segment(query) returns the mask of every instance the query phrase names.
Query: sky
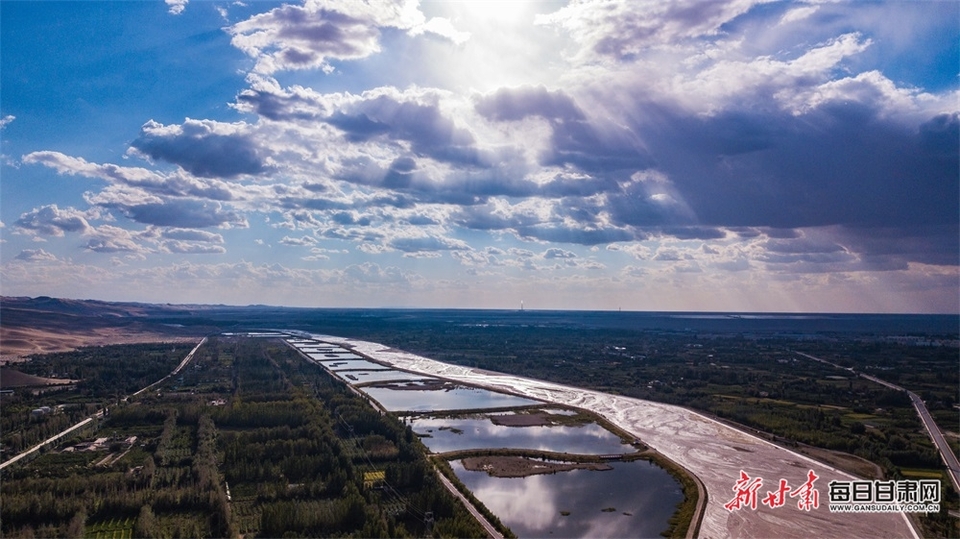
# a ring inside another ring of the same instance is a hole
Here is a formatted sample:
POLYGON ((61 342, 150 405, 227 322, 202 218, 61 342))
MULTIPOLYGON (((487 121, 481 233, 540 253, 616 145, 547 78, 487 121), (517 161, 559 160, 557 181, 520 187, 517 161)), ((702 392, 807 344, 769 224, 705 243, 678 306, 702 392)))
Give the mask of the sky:
POLYGON ((189 0, 92 2, 2 1, 0 9, 0 290, 3 295, 175 303, 331 307, 519 308, 592 310, 960 313, 960 5, 957 1, 796 1, 736 0, 458 1, 308 0, 297 2, 189 0))

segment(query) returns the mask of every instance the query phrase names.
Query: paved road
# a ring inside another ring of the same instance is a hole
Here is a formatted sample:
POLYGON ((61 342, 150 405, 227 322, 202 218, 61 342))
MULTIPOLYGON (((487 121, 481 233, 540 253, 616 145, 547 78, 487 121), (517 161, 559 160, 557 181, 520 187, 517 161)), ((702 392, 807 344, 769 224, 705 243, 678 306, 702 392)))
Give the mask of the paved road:
MULTIPOLYGON (((0 464, 0 470, 1 470, 14 463, 37 451, 44 446, 51 443, 84 426, 93 421, 94 417, 88 417, 80 422, 41 442, 29 449, 0 464)), ((97 417, 101 416, 98 412, 97 417)))
POLYGON ((438 476, 445 487, 453 494, 460 499, 469 512, 475 517, 493 539, 503 539, 503 536, 476 508, 439 470, 435 470, 438 476))
POLYGON ((204 337, 187 355, 175 369, 169 374, 163 378, 139 390, 132 395, 134 396, 138 396, 146 391, 176 375, 192 360, 195 353, 201 346, 207 342, 207 337, 204 337))
POLYGON ((933 419, 921 398, 914 393, 898 385, 880 379, 874 376, 858 372, 852 368, 844 367, 802 352, 795 352, 801 356, 842 369, 847 370, 863 378, 895 390, 907 392, 929 435, 937 447, 942 459, 947 467, 949 477, 956 491, 960 492, 960 462, 933 419))
MULTIPOLYGON (((101 410, 95 414, 68 428, 9 459, 0 464, 0 470, 1 470, 14 463, 37 451, 41 448, 61 438, 86 425, 95 419, 102 419, 105 411, 101 410)), ((208 340, 205 337, 185 358, 172 373, 142 389, 132 395, 137 396, 174 375, 184 368, 193 357, 194 353, 208 340)))
POLYGON ((960 492, 960 462, 933 419, 921 398, 913 392, 907 391, 923 423, 938 449, 947 467, 952 482, 956 491, 960 492))

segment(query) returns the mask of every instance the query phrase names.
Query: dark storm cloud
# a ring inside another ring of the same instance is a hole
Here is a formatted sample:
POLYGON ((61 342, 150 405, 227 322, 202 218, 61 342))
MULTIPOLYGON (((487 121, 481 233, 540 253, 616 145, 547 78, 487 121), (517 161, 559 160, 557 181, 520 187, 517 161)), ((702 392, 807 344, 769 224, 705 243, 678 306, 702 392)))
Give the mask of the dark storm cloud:
POLYGON ((942 225, 892 228, 892 227, 851 228, 840 231, 839 239, 862 256, 865 262, 880 265, 904 265, 908 262, 916 262, 939 265, 960 265, 960 248, 957 243, 960 236, 960 223, 942 225))
POLYGON ((492 121, 516 121, 533 116, 543 118, 549 122, 552 132, 550 148, 539 159, 541 165, 573 165, 584 171, 600 174, 606 174, 618 170, 636 170, 648 168, 652 163, 650 157, 637 143, 636 137, 628 130, 618 126, 606 126, 602 129, 590 123, 583 112, 570 96, 560 91, 549 91, 542 87, 521 87, 501 90, 476 100, 475 108, 480 115, 492 121))
POLYGON ((669 2, 650 2, 639 5, 631 2, 592 2, 574 1, 552 14, 538 17, 538 24, 559 25, 569 30, 573 38, 582 45, 581 56, 588 60, 597 57, 626 61, 634 60, 643 49, 679 43, 691 38, 716 35, 722 27, 750 9, 754 3, 762 2, 734 0, 719 0, 708 2, 697 0, 676 0, 669 2))
POLYGON ((551 223, 542 225, 522 227, 515 229, 518 235, 525 238, 531 238, 544 241, 585 245, 599 245, 617 242, 646 239, 643 234, 628 230, 616 228, 585 228, 557 223, 551 223))
POLYGON ((353 205, 349 203, 323 198, 305 198, 283 197, 278 202, 281 207, 288 210, 301 209, 317 210, 318 211, 350 209, 353 205))
POLYGON ((388 243, 390 247, 407 253, 426 252, 456 250, 465 250, 469 249, 464 243, 446 238, 431 236, 423 237, 400 237, 391 239, 388 243))
POLYGON ((14 257, 14 259, 28 262, 47 261, 54 261, 57 259, 53 254, 49 253, 42 249, 24 249, 19 254, 14 257))
POLYGON ((408 141, 413 152, 441 161, 466 166, 490 166, 476 147, 473 135, 467 130, 456 126, 452 119, 441 112, 437 104, 427 104, 400 99, 399 96, 381 95, 352 104, 348 109, 335 112, 325 121, 345 132, 348 139, 354 142, 371 140, 378 137, 408 141))
POLYGON ((391 191, 378 194, 378 199, 391 206, 408 207, 415 203, 434 203, 467 206, 484 203, 491 197, 501 196, 523 198, 535 195, 541 190, 535 183, 509 171, 496 168, 468 168, 446 172, 441 175, 420 169, 417 160, 409 156, 403 156, 396 159, 386 168, 366 156, 343 161, 344 168, 336 178, 352 183, 387 189, 391 191))
POLYGON ((217 132, 220 126, 210 121, 188 120, 180 126, 163 126, 152 121, 143 126, 139 137, 130 143, 132 147, 151 158, 167 161, 178 165, 196 176, 229 178, 244 174, 258 174, 264 172, 266 168, 258 150, 258 144, 247 135, 229 126, 229 131, 217 132))
POLYGON ((480 115, 488 119, 496 121, 514 121, 523 119, 530 116, 538 116, 548 120, 561 121, 582 121, 586 117, 570 96, 561 91, 549 91, 544 86, 532 87, 527 86, 518 88, 504 88, 476 100, 475 108, 480 115))
POLYGON ((552 198, 573 197, 589 197, 596 194, 618 190, 617 175, 613 174, 596 177, 592 176, 579 177, 561 174, 556 176, 550 181, 541 186, 538 191, 540 195, 552 198))
POLYGON ((219 204, 213 204, 192 200, 172 200, 161 203, 151 203, 127 206, 116 206, 132 220, 142 223, 160 226, 167 226, 181 228, 198 228, 215 227, 225 225, 232 225, 247 226, 244 218, 235 212, 223 210, 219 204))
POLYGON ((726 237, 726 233, 722 230, 716 228, 692 226, 686 227, 665 227, 660 230, 662 234, 683 240, 692 239, 700 239, 704 240, 717 239, 721 239, 726 237))
POLYGON ((635 171, 649 168, 653 163, 649 154, 637 144, 635 135, 628 130, 617 126, 608 126, 603 130, 585 121, 568 121, 551 125, 553 129, 551 149, 540 157, 541 165, 573 165, 581 170, 596 174, 608 174, 615 171, 635 171))
POLYGON ((960 166, 956 149, 960 144, 957 116, 939 117, 913 128, 879 116, 876 111, 863 105, 843 103, 826 106, 801 116, 782 114, 729 113, 702 119, 666 113, 657 123, 642 127, 657 132, 648 138, 662 167, 702 225, 789 228, 835 225, 864 226, 895 226, 937 225, 956 222, 960 203, 957 196, 960 185, 957 173, 960 166))
POLYGON ((462 227, 478 230, 508 230, 537 225, 541 221, 536 217, 531 215, 518 213, 507 215, 495 212, 495 209, 487 205, 461 208, 452 215, 453 222, 462 227))
MULTIPOLYGON (((545 220, 536 214, 518 211, 510 213, 500 211, 488 204, 462 208, 451 216, 452 222, 461 227, 477 230, 510 232, 522 238, 553 242, 586 245, 594 245, 643 239, 647 237, 644 232, 634 229, 612 227, 596 223, 596 216, 588 211, 579 222, 574 223, 562 218, 571 212, 562 205, 554 207, 557 215, 545 220)), ((573 204, 572 200, 565 200, 564 203, 573 204)))
POLYGON ((174 240, 193 242, 201 242, 223 244, 224 240, 222 235, 201 230, 193 229, 183 229, 176 228, 163 230, 160 235, 164 238, 174 240))

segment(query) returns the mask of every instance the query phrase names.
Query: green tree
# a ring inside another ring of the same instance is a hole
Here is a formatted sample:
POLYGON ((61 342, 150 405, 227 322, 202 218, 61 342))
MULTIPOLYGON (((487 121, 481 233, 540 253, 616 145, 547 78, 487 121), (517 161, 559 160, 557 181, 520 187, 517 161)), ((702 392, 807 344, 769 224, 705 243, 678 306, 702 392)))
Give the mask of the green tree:
POLYGON ((157 519, 149 504, 142 506, 135 524, 134 532, 134 536, 140 538, 153 538, 159 535, 158 523, 157 519))

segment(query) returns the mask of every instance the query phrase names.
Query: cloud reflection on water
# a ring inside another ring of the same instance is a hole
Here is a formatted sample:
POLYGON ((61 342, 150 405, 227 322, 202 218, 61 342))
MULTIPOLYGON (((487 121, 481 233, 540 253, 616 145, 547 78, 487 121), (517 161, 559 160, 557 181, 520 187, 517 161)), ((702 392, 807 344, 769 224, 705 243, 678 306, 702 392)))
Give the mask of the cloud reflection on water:
POLYGON ((666 471, 646 461, 626 462, 611 462, 615 470, 605 471, 580 470, 519 478, 495 478, 485 473, 466 471, 459 460, 450 463, 457 475, 471 491, 519 537, 542 537, 550 535, 557 537, 653 537, 665 530, 675 507, 682 499, 680 487, 666 471), (569 516, 562 516, 559 511, 570 511, 569 516), (616 508, 611 512, 603 512, 608 507, 616 508))
POLYGON ((633 452, 633 447, 623 444, 618 437, 595 423, 578 426, 534 426, 516 427, 493 424, 489 418, 417 418, 411 421, 412 429, 419 434, 430 434, 422 440, 430 450, 438 453, 460 449, 493 448, 529 449, 580 454, 608 454, 633 452), (458 429, 463 432, 459 435, 453 429, 458 429))

